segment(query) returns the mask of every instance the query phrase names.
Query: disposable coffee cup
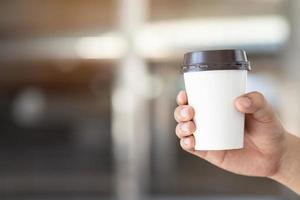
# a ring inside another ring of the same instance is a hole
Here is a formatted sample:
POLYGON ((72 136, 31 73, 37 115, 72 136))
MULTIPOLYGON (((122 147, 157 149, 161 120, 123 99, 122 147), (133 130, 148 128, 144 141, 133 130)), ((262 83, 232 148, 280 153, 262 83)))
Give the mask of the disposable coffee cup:
POLYGON ((188 104, 194 108, 194 116, 193 120, 196 126, 196 131, 194 132, 195 144, 195 150, 218 150, 241 149, 244 145, 244 127, 245 115, 237 111, 234 105, 234 100, 246 91, 247 73, 250 69, 250 65, 244 50, 216 50, 212 51, 206 51, 190 52, 185 54, 182 68, 188 100, 188 104))

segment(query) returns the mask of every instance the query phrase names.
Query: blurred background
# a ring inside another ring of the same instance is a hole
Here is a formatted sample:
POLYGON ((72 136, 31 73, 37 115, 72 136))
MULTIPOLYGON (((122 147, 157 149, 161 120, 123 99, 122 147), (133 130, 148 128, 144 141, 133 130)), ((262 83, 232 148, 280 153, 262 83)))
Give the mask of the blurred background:
POLYGON ((221 170, 182 151, 174 133, 175 123, 172 110, 176 107, 175 98, 178 91, 184 88, 180 67, 184 51, 236 48, 247 50, 253 69, 249 75, 248 90, 262 91, 273 105, 288 130, 300 136, 300 66, 298 62, 300 46, 300 0, 292 0, 133 0, 0 0, 0 198, 9 200, 22 199, 114 199, 118 200, 163 199, 243 199, 252 200, 299 199, 294 194, 278 184, 268 179, 238 176, 221 170))

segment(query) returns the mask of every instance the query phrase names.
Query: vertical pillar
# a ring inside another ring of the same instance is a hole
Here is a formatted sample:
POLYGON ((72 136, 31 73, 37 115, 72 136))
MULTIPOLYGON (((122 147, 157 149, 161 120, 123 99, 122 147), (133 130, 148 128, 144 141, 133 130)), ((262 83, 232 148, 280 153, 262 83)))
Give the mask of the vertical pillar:
POLYGON ((114 71, 116 72, 113 89, 113 113, 112 117, 113 135, 113 147, 115 163, 115 192, 117 199, 124 200, 140 200, 147 188, 149 159, 149 122, 148 117, 149 115, 146 95, 148 91, 148 71, 145 61, 136 54, 134 47, 134 32, 146 21, 148 5, 146 0, 118 0, 119 10, 119 27, 122 34, 127 40, 129 48, 127 54, 120 60, 118 68, 114 71))

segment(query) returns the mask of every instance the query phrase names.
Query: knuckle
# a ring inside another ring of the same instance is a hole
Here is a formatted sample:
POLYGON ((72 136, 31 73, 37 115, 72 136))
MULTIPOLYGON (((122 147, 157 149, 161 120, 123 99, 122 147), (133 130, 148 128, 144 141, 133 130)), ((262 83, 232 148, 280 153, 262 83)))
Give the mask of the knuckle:
POLYGON ((194 111, 192 107, 188 105, 181 105, 177 107, 174 112, 174 117, 177 122, 186 122, 192 120, 192 119, 194 116, 194 111))
POLYGON ((182 138, 183 137, 188 136, 192 134, 193 132, 193 123, 190 121, 186 121, 188 122, 182 122, 177 125, 178 127, 178 132, 182 138))

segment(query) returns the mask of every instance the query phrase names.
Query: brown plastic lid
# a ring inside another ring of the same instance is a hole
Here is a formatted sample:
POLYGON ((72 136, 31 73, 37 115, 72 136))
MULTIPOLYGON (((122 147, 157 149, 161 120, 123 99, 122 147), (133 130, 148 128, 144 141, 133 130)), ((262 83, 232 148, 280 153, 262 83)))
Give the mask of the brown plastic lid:
POLYGON ((246 53, 244 50, 236 49, 230 49, 226 50, 219 50, 201 51, 189 52, 184 55, 183 65, 182 66, 182 70, 184 73, 187 72, 199 71, 216 70, 251 70, 250 62, 248 61, 246 53))

